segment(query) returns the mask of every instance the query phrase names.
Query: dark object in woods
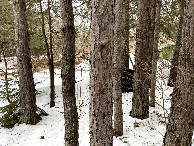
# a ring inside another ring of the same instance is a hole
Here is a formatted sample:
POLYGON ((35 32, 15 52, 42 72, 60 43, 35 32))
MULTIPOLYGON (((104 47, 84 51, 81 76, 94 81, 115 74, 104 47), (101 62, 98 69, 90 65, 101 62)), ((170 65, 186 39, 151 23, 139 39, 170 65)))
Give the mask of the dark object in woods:
POLYGON ((130 92, 133 92, 133 80, 134 70, 130 69, 126 69, 122 72, 121 77, 121 81, 122 89, 122 93, 128 92, 126 93, 130 92))

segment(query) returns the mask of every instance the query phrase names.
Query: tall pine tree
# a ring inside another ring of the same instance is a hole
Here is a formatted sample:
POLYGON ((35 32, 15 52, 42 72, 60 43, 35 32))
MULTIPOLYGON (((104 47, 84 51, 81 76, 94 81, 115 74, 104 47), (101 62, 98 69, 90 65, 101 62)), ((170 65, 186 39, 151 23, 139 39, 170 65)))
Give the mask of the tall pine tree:
POLYGON ((155 97, 156 81, 156 76, 157 68, 158 52, 158 45, 159 41, 160 25, 160 15, 161 7, 162 3, 161 0, 156 0, 156 13, 155 18, 154 22, 155 21, 154 38, 153 48, 152 59, 152 67, 151 72, 152 70, 151 78, 151 82, 150 99, 150 106, 155 107, 155 97))
POLYGON ((114 10, 115 16, 114 33, 115 39, 114 43, 113 60, 113 80, 113 90, 114 110, 114 134, 115 136, 119 136, 123 135, 123 118, 122 99, 122 94, 121 77, 121 73, 125 70, 123 69, 129 68, 129 0, 115 0, 115 5, 114 10))
POLYGON ((144 119, 149 117, 149 82, 150 84, 149 77, 149 62, 148 58, 149 54, 150 38, 149 33, 149 28, 150 20, 149 15, 150 1, 148 0, 138 0, 138 10, 137 14, 138 18, 136 32, 136 42, 135 61, 135 66, 133 90, 132 107, 131 116, 134 117, 141 119, 144 119))
POLYGON ((194 73, 194 24, 194 2, 193 0, 189 0, 188 2, 187 0, 187 8, 186 6, 183 22, 182 41, 182 45, 180 51, 180 55, 178 61, 178 68, 177 72, 176 85, 173 91, 171 102, 171 109, 164 139, 164 145, 167 146, 191 146, 192 144, 192 138, 194 127, 193 128, 194 118, 194 79, 193 77, 194 73))
POLYGON ((183 22, 184 12, 185 4, 185 0, 179 0, 180 10, 179 25, 177 37, 176 42, 176 48, 173 56, 172 65, 170 72, 169 78, 168 81, 168 86, 169 86, 173 87, 175 84, 177 75, 177 71, 178 61, 179 53, 181 46, 181 42, 182 28, 183 22))
POLYGON ((30 44, 30 38, 28 30, 28 25, 26 13, 26 4, 25 0, 16 0, 12 3, 14 3, 15 24, 15 35, 17 58, 18 71, 19 79, 19 86, 20 106, 20 114, 21 114, 20 118, 20 122, 23 123, 31 124, 35 124, 37 123, 36 114, 36 108, 37 110, 36 101, 35 87, 33 77, 31 59, 31 55, 29 46, 30 44))
POLYGON ((90 111, 89 115, 90 119, 90 145, 94 146, 100 145, 98 146, 104 145, 109 146, 113 145, 113 138, 112 117, 113 113, 112 92, 112 73, 111 75, 112 67, 112 55, 113 49, 114 17, 114 13, 113 11, 114 5, 113 1, 107 0, 91 0, 91 27, 90 48, 91 52, 90 58, 91 62, 90 81, 90 111))
POLYGON ((62 21, 62 37, 63 41, 62 60, 62 70, 61 74, 62 80, 62 87, 63 97, 64 109, 65 129, 65 145, 68 146, 77 146, 79 145, 78 140, 78 116, 76 104, 75 89, 75 34, 74 19, 72 3, 72 0, 60 0, 61 9, 62 21))

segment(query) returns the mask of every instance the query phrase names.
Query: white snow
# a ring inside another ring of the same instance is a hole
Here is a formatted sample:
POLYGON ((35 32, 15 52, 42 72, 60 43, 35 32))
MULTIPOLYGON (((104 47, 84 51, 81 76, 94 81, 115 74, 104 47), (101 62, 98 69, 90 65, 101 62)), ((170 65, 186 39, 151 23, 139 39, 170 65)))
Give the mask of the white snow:
MULTIPOLYGON (((49 77, 49 71, 45 70, 34 74, 34 80, 36 84, 36 89, 43 92, 39 95, 37 95, 37 105, 45 110, 49 115, 47 116, 43 116, 41 121, 36 125, 28 125, 24 124, 16 125, 10 129, 0 127, 0 146, 64 146, 64 127, 63 104, 63 100, 61 91, 61 87, 62 83, 60 75, 60 69, 55 69, 55 78, 56 100, 56 105, 53 109, 49 107, 49 86, 50 82, 49 77), (41 139, 41 136, 44 136, 44 139, 41 139)), ((150 108, 150 118, 143 120, 136 119, 129 116, 131 108, 132 102, 132 93, 127 93, 123 94, 123 101, 124 123, 124 135, 119 137, 114 137, 114 146, 162 146, 163 138, 166 129, 165 122, 167 122, 164 117, 168 116, 170 105, 170 95, 173 89, 173 88, 166 86, 167 81, 167 77, 169 74, 169 68, 164 68, 163 63, 158 63, 158 67, 162 69, 158 69, 157 81, 156 100, 157 103, 155 108, 150 108), (134 127, 134 123, 137 123, 138 127, 134 127), (162 107, 164 104, 164 109, 162 107)), ((76 71, 76 96, 78 109, 79 119, 79 142, 80 146, 89 146, 89 79, 89 63, 90 62, 86 61, 77 66, 77 69, 83 68, 83 71, 76 71)), ((4 64, 0 62, 0 68, 4 70, 4 64)), ((6 105, 1 100, 0 102, 0 106, 6 105)), ((9 65, 14 65, 16 62, 9 62, 9 65)), ((193 138, 193 146, 194 144, 194 136, 193 138)), ((135 58, 132 56, 133 60, 135 58)))
MULTIPOLYGON (((15 57, 8 57, 10 58, 6 58, 6 61, 9 63, 7 65, 9 77, 10 77, 10 74, 14 74, 12 73, 17 72, 16 68, 17 58, 15 57)), ((5 72, 6 68, 5 66, 4 59, 4 58, 1 59, 4 61, 1 62, 0 63, 0 74, 5 72)), ((0 79, 3 79, 4 77, 5 76, 0 76, 0 79)))

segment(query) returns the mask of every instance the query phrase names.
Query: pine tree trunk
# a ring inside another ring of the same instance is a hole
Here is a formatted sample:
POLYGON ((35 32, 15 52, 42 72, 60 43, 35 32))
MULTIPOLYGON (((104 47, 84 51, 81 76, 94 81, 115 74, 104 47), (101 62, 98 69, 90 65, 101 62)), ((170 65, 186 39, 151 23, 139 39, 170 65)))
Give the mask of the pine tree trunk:
POLYGON ((21 112, 20 121, 21 123, 32 124, 36 124, 37 122, 36 115, 35 117, 37 106, 36 107, 36 102, 35 87, 33 77, 31 59, 31 55, 29 46, 30 40, 30 36, 29 36, 27 20, 26 13, 26 5, 25 0, 15 0, 14 3, 15 24, 15 36, 17 52, 17 56, 18 72, 19 76, 20 104, 20 114, 21 112))
POLYGON ((124 21, 123 19, 124 23, 123 21, 124 25, 124 29, 122 33, 124 38, 122 45, 122 47, 124 51, 123 56, 121 57, 124 62, 124 64, 123 62, 124 68, 129 68, 129 0, 123 0, 123 5, 122 9, 125 9, 123 10, 124 16, 124 21))
POLYGON ((185 0, 180 0, 180 7, 181 11, 179 21, 179 25, 177 37, 176 43, 176 47, 173 57, 170 73, 168 81, 168 86, 174 87, 176 81, 177 73, 178 60, 180 48, 181 48, 181 38, 182 30, 183 20, 184 12, 185 4, 185 0))
POLYGON ((114 11, 115 13, 115 17, 114 36, 117 38, 114 42, 113 62, 113 88, 114 111, 114 134, 115 136, 119 136, 123 135, 123 119, 122 100, 122 93, 121 78, 121 74, 124 70, 125 69, 129 67, 129 19, 129 1, 127 0, 116 0, 115 3, 115 7, 114 11))
POLYGON ((50 50, 49 48, 50 53, 48 54, 50 54, 49 59, 50 57, 49 62, 50 62, 49 64, 50 80, 50 107, 54 107, 55 105, 55 92, 54 77, 54 64, 53 55, 53 51, 52 47, 53 49, 52 41, 53 37, 52 36, 52 25, 51 16, 50 12, 51 14, 50 5, 50 0, 48 0, 48 9, 49 25, 49 30, 50 46, 50 50))
POLYGON ((91 30, 90 45, 91 49, 90 56, 91 63, 90 80, 90 111, 89 115, 90 119, 90 146, 113 146, 113 138, 112 117, 113 113, 112 92, 112 74, 111 76, 112 66, 113 40, 114 24, 114 13, 113 11, 114 5, 113 1, 107 0, 92 0, 91 5, 91 30))
POLYGON ((150 37, 149 44, 149 54, 148 58, 149 70, 149 87, 151 87, 151 83, 152 67, 153 51, 154 43, 154 39, 155 39, 154 37, 155 33, 154 35, 155 27, 156 7, 156 1, 158 0, 150 0, 149 15, 149 32, 150 34, 149 39, 150 37))
POLYGON ((156 8, 155 23, 154 38, 153 52, 152 59, 152 67, 151 82, 150 98, 150 106, 155 107, 155 98, 156 76, 157 68, 158 52, 158 46, 159 40, 160 24, 160 16, 161 4, 161 0, 157 0, 156 5, 157 5, 156 8))
POLYGON ((77 146, 79 145, 78 140, 79 135, 78 134, 78 116, 76 104, 75 89, 75 35, 74 18, 72 4, 72 0, 60 0, 62 19, 62 36, 63 40, 62 61, 62 71, 61 75, 62 79, 62 89, 63 95, 64 109, 65 129, 65 145, 68 146, 77 146))
POLYGON ((192 0, 190 1, 189 1, 187 6, 185 10, 185 13, 183 25, 182 40, 182 46, 180 50, 180 55, 178 63, 177 77, 176 86, 173 91, 171 102, 171 111, 169 117, 169 121, 167 125, 166 131, 164 139, 164 145, 167 146, 191 146, 192 144, 192 138, 194 127, 193 125, 194 121, 194 88, 193 90, 194 82, 194 77, 193 79, 194 71, 194 32, 194 1, 192 0))
POLYGON ((149 33, 149 26, 150 22, 149 17, 149 7, 150 1, 148 0, 139 0, 138 3, 138 15, 137 13, 138 18, 136 32, 136 43, 135 62, 134 82, 133 92, 131 116, 134 117, 141 119, 144 119, 149 117, 149 62, 148 58, 149 54, 149 47, 150 41, 149 43, 150 38, 149 33))

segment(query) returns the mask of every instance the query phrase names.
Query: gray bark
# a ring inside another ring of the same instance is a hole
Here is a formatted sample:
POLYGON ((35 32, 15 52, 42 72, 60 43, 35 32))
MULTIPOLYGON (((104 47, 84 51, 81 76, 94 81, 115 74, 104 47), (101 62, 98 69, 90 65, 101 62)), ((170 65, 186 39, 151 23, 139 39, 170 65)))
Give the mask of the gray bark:
POLYGON ((31 59, 31 55, 29 46, 30 40, 30 36, 29 36, 27 20, 26 13, 26 5, 25 0, 15 0, 14 3, 15 24, 15 35, 17 54, 17 60, 19 79, 19 86, 20 106, 20 114, 21 112, 20 121, 21 123, 34 124, 38 123, 37 122, 36 115, 35 117, 37 106, 36 107, 36 102, 35 87, 33 77, 31 59))
POLYGON ((150 42, 149 29, 150 20, 149 15, 149 7, 150 1, 148 0, 139 0, 138 3, 138 15, 137 13, 138 18, 136 32, 136 43, 135 62, 134 82, 133 90, 132 107, 131 116, 134 117, 141 119, 144 119, 149 117, 149 62, 148 58, 149 54, 149 46, 150 42))
POLYGON ((60 0, 62 19, 62 37, 63 41, 62 60, 62 71, 61 75, 62 79, 62 89, 63 95, 64 109, 65 129, 65 145, 68 146, 77 146, 79 145, 78 140, 79 135, 78 134, 78 116, 76 104, 75 89, 75 35, 74 18, 72 4, 72 0, 60 0))
POLYGON ((169 117, 169 121, 167 125, 166 131, 164 139, 164 145, 167 146, 191 146, 192 144, 192 138, 194 127, 193 125, 194 121, 194 87, 193 89, 194 83, 194 77, 193 79, 194 71, 194 32, 194 1, 192 0, 190 1, 189 1, 185 10, 184 20, 183 21, 182 42, 182 46, 180 50, 180 55, 178 61, 178 68, 177 73, 176 86, 173 91, 171 102, 171 109, 169 117))
POLYGON ((90 50, 91 48, 90 55, 91 64, 90 79, 90 111, 89 115, 90 121, 90 146, 109 146, 113 145, 113 138, 112 117, 113 113, 112 92, 112 77, 111 73, 112 69, 112 62, 113 44, 114 22, 114 13, 113 11, 114 5, 113 1, 107 0, 92 0, 91 5, 91 25, 90 50))

